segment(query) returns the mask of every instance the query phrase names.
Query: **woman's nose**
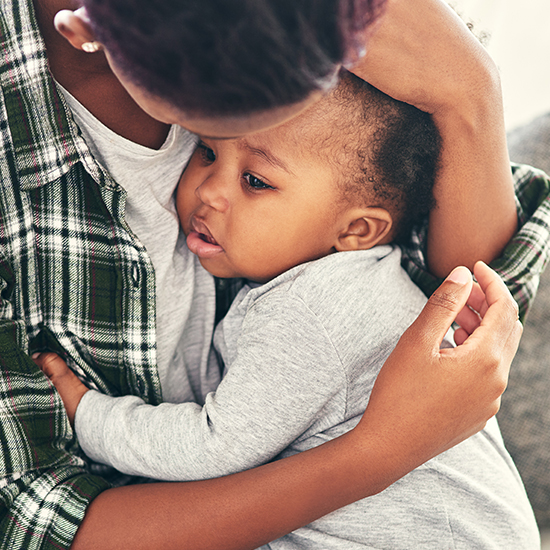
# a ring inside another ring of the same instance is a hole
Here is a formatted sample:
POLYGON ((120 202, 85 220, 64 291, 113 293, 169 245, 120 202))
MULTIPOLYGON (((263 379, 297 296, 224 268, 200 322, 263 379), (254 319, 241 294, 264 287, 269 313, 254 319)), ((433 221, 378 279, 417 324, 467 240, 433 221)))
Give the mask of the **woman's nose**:
POLYGON ((227 195, 227 186, 224 182, 224 178, 214 175, 212 175, 202 182, 202 184, 198 186, 195 192, 201 202, 218 211, 223 212, 227 210, 229 206, 229 201, 227 195))

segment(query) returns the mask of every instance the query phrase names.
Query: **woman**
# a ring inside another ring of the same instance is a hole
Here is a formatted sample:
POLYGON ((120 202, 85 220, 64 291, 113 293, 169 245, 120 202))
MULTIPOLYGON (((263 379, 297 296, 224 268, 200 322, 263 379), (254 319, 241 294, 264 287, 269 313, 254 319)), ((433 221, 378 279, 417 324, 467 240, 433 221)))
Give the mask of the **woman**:
MULTIPOLYGON (((7 113, 3 146, 2 237, 6 260, 0 265, 7 288, 16 292, 2 301, 2 353, 7 406, 16 422, 4 422, 4 515, 0 529, 5 547, 43 548, 253 548, 348 503, 380 491, 418 465, 475 432, 496 410, 521 330, 514 305, 501 281, 490 272, 478 271, 480 285, 468 302, 485 318, 474 334, 451 354, 439 355, 439 342, 468 297, 472 285, 463 269, 455 270, 399 344, 381 373, 362 423, 350 435, 296 457, 221 479, 195 483, 130 485, 111 489, 76 457, 60 400, 21 350, 64 349, 72 364, 91 384, 111 393, 136 393, 153 402, 188 398, 178 390, 200 382, 185 378, 185 363, 176 375, 164 367, 177 353, 177 342, 190 326, 173 328, 169 301, 189 301, 188 326, 194 322, 193 295, 202 288, 183 277, 185 267, 178 268, 177 233, 170 229, 170 195, 186 160, 184 153, 169 155, 170 174, 163 173, 165 153, 193 143, 170 123, 217 138, 238 135, 274 125, 299 112, 322 94, 342 61, 357 61, 354 71, 388 93, 432 112, 444 142, 436 210, 428 239, 428 256, 444 255, 448 268, 494 258, 513 235, 517 221, 503 134, 500 92, 494 67, 446 6, 437 0, 390 1, 375 33, 363 32, 378 16, 379 3, 363 2, 238 2, 238 10, 223 9, 227 2, 201 2, 193 7, 154 3, 85 2, 85 10, 62 0, 36 0, 36 23, 32 5, 4 0, 2 12, 5 70, 3 110, 7 113), (352 53, 367 38, 367 57, 352 53), (146 195, 145 174, 148 169, 153 195, 146 195), (152 209, 150 196, 160 204, 159 216, 152 209), (135 364, 149 363, 150 370, 136 371, 135 364), (222 39, 234 31, 230 49, 222 39), (162 198, 154 195, 164 179, 162 198), (156 304, 146 299, 156 291, 156 304)), ((464 311, 459 342, 478 327, 480 319, 464 311)))

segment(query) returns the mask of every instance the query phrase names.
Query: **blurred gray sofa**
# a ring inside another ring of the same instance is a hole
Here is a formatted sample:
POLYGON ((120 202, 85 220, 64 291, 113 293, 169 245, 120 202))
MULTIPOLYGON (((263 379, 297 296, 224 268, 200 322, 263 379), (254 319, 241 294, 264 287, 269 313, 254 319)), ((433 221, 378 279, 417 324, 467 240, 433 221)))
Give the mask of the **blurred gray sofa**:
MULTIPOLYGON (((514 459, 523 479, 540 527, 550 527, 550 267, 542 276, 536 300, 527 317, 519 350, 512 366, 508 388, 504 394, 498 418, 507 448, 514 459)), ((509 133, 508 141, 511 160, 540 168, 550 174, 550 113, 509 133)))

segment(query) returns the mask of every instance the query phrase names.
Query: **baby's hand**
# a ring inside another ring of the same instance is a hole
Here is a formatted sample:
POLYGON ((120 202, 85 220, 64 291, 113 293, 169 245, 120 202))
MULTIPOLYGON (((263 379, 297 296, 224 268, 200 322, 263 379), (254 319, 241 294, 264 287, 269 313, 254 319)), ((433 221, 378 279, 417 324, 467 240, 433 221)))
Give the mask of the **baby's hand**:
POLYGON ((43 352, 32 356, 34 361, 52 382, 60 394, 72 427, 74 427, 74 421, 77 407, 81 399, 88 389, 68 367, 66 363, 56 354, 52 352, 43 352))

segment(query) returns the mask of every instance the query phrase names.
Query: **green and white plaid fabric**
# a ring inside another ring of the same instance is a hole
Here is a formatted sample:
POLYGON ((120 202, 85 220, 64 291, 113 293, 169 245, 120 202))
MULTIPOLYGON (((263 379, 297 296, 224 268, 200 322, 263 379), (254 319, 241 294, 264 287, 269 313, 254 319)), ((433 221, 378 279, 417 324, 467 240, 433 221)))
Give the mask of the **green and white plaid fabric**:
MULTIPOLYGON (((135 394, 154 404, 162 400, 156 365, 154 290, 154 273, 148 255, 123 221, 125 193, 93 159, 48 71, 46 53, 29 0, 0 0, 1 93, 0 101, 0 550, 68 549, 90 501, 112 483, 128 482, 107 471, 87 464, 78 447, 58 395, 27 354, 44 348, 59 352, 89 385, 112 395, 135 394)), ((525 225, 497 265, 525 310, 536 289, 538 276, 548 257, 549 190, 547 177, 524 167, 515 167, 520 217, 525 225)), ((423 270, 421 231, 414 235, 405 260, 412 277, 428 291, 438 283, 423 270)), ((219 293, 228 296, 233 284, 218 284, 219 293)))

